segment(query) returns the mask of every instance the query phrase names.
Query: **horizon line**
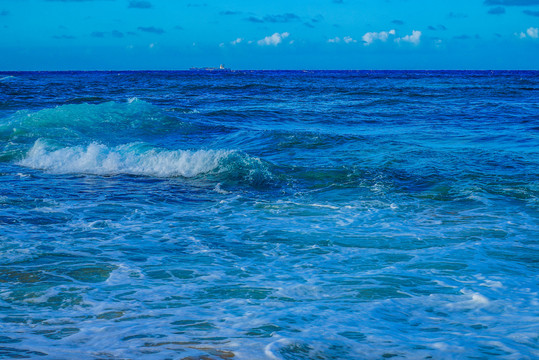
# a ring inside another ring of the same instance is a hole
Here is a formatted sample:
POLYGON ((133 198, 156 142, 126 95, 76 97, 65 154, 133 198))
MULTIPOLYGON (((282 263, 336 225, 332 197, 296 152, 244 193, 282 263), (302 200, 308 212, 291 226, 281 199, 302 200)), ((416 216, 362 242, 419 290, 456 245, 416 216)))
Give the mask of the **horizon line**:
POLYGON ((431 71, 460 72, 469 71, 492 72, 514 71, 539 72, 539 69, 227 69, 223 70, 219 69, 206 69, 202 68, 200 69, 90 69, 46 70, 0 70, 0 73, 31 72, 116 72, 182 72, 205 73, 219 73, 242 72, 248 72, 257 71, 266 72, 279 71, 302 72, 341 71, 376 72, 385 72, 389 71, 396 72, 426 72, 431 71))

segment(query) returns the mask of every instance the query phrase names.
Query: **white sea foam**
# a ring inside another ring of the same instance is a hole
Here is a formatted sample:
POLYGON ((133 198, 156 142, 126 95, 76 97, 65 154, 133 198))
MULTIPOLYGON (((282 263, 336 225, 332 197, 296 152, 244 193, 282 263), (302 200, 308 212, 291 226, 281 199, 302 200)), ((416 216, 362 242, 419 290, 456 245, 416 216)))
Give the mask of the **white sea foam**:
POLYGON ((193 177, 216 170, 223 160, 235 152, 226 150, 199 150, 195 151, 183 150, 169 150, 150 148, 141 144, 129 144, 112 147, 108 147, 102 144, 92 143, 87 146, 79 146, 62 148, 54 150, 50 150, 45 142, 37 140, 24 159, 17 163, 23 166, 62 174, 77 173, 101 175, 110 175, 125 174, 164 177, 193 177))
POLYGON ((214 191, 221 194, 229 194, 229 191, 224 190, 221 188, 221 184, 219 183, 215 186, 214 191))
POLYGON ((464 300, 460 300, 453 303, 449 303, 445 306, 453 310, 461 311, 478 309, 483 308, 490 305, 490 302, 488 298, 481 294, 476 292, 472 292, 467 290, 460 290, 465 295, 464 300))
POLYGON ((274 359, 276 360, 281 358, 278 355, 276 350, 284 345, 287 345, 291 343, 290 339, 282 338, 278 340, 268 344, 264 349, 264 353, 268 359, 274 359))

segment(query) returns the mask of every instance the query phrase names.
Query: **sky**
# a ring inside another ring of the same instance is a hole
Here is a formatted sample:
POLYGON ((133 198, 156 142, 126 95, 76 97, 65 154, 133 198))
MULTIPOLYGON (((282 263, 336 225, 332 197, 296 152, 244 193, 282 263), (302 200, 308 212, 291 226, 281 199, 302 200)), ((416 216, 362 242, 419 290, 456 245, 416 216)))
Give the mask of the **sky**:
POLYGON ((303 1, 285 0, 260 1, 249 0, 0 0, 0 71, 23 70, 178 70, 224 64, 233 69, 539 69, 539 0, 308 0, 303 1))

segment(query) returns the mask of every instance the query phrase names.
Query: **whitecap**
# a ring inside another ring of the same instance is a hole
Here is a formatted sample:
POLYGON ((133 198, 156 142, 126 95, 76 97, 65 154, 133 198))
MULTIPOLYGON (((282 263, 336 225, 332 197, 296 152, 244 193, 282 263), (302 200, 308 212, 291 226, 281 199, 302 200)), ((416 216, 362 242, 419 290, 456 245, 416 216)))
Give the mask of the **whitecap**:
POLYGON ((39 169, 60 174, 75 174, 114 175, 123 174, 162 177, 193 177, 216 170, 222 161, 234 152, 227 150, 169 150, 150 148, 142 144, 134 143, 112 147, 93 142, 87 146, 76 146, 50 150, 45 142, 41 140, 37 140, 24 159, 18 162, 19 165, 35 169, 39 169))
MULTIPOLYGON (((110 147, 106 145, 94 142, 84 146, 53 148, 43 140, 38 139, 23 159, 15 164, 56 174, 80 174, 106 176, 127 175, 167 178, 179 177, 190 178, 205 176, 205 180, 222 181, 227 184, 234 183, 247 183, 257 187, 272 182, 273 178, 269 165, 260 159, 234 150, 214 149, 202 150, 172 150, 154 147, 143 143, 131 143, 110 147)), ((222 193, 226 192, 219 184, 214 190, 222 193)))
POLYGON ((220 194, 228 194, 231 192, 222 189, 220 183, 217 183, 217 184, 214 189, 214 191, 220 194))

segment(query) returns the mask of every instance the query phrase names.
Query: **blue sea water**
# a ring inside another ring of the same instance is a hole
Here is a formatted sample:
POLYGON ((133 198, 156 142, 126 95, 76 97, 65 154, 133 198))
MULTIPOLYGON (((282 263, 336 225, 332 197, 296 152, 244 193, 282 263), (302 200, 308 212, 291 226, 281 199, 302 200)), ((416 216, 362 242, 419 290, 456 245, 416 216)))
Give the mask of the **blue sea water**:
POLYGON ((539 359, 539 72, 259 72, 237 71, 233 72, 123 72, 1 73, 0 81, 0 358, 70 359, 539 359))

